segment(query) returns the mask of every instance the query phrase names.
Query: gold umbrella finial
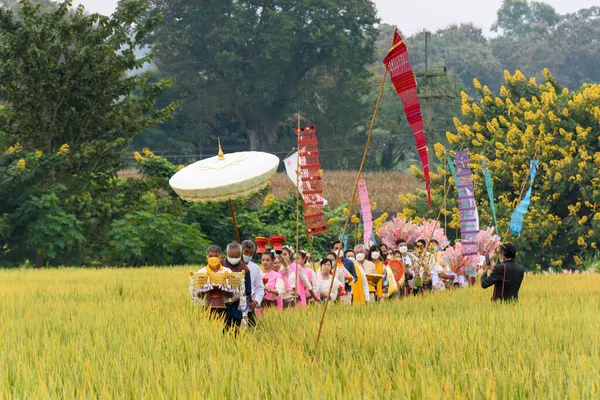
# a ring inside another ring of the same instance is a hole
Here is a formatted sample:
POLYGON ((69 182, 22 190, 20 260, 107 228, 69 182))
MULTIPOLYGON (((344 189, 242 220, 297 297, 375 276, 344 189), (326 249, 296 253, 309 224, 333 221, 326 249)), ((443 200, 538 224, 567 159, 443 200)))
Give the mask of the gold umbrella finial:
POLYGON ((218 145, 219 149, 218 154, 218 159, 220 160, 224 160, 224 154, 222 150, 220 140, 220 136, 218 139, 218 145))

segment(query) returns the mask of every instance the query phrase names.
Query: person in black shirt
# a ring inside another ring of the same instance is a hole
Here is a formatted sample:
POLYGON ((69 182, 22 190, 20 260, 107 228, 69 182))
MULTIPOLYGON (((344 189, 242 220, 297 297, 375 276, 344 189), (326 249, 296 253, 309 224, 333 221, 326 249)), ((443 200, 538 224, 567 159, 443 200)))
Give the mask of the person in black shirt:
POLYGON ((524 275, 524 267, 515 262, 516 252, 515 246, 511 244, 504 244, 500 246, 501 256, 504 261, 496 265, 491 272, 485 271, 481 279, 481 286, 485 289, 494 285, 494 290, 492 300, 495 301, 499 300, 504 301, 518 301, 518 293, 522 283, 524 275))

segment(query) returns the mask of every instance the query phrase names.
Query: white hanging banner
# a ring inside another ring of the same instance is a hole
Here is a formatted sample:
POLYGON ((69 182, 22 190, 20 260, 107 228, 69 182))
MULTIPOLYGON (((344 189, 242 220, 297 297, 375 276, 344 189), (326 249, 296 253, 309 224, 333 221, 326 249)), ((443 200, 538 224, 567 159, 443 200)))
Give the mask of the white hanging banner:
POLYGON ((297 151, 284 160, 284 164, 286 169, 286 173, 290 179, 294 184, 298 183, 298 191, 302 194, 302 186, 301 181, 297 180, 298 158, 298 153, 297 151))
MULTIPOLYGON (((298 152, 295 152, 283 161, 286 169, 286 173, 290 179, 294 184, 298 183, 298 191, 303 195, 302 186, 302 182, 297 181, 298 157, 298 152)), ((329 202, 323 197, 323 205, 325 205, 329 202)))

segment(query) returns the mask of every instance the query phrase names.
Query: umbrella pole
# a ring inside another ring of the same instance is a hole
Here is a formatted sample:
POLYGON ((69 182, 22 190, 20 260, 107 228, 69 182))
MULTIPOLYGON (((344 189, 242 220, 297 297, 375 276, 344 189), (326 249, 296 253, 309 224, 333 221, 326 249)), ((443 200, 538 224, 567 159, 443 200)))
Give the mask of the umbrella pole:
POLYGON ((235 215, 235 211, 233 205, 232 200, 229 200, 229 203, 232 219, 235 232, 236 240, 239 244, 240 242, 240 237, 235 215))

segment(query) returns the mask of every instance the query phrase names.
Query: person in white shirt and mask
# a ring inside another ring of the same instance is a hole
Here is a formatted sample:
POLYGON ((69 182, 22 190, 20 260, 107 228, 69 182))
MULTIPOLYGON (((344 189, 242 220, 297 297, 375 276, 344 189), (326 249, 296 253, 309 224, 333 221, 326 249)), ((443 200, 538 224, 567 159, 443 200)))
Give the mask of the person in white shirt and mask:
POLYGON ((429 250, 430 251, 426 252, 425 261, 429 263, 429 270, 431 275, 431 279, 432 289, 438 291, 442 291, 446 289, 446 281, 453 281, 457 275, 451 273, 442 266, 438 259, 439 244, 436 240, 432 239, 429 244, 429 250))
POLYGON ((252 290, 251 295, 251 301, 248 307, 248 323, 252 326, 256 325, 255 310, 260 307, 264 297, 265 290, 262 273, 259 267, 252 260, 256 250, 255 243, 250 240, 244 240, 241 245, 242 249, 243 261, 249 269, 250 273, 252 290))
POLYGON ((406 269, 408 269, 412 266, 413 262, 413 258, 410 253, 409 255, 408 247, 408 243, 405 239, 401 238, 396 241, 397 249, 400 253, 406 269))
POLYGON ((335 262, 328 258, 326 258, 321 261, 320 265, 320 269, 316 275, 317 277, 317 291, 320 298, 322 302, 325 302, 329 293, 330 287, 331 289, 330 300, 335 302, 338 297, 340 288, 343 288, 344 284, 337 279, 332 275, 332 263, 335 262))

